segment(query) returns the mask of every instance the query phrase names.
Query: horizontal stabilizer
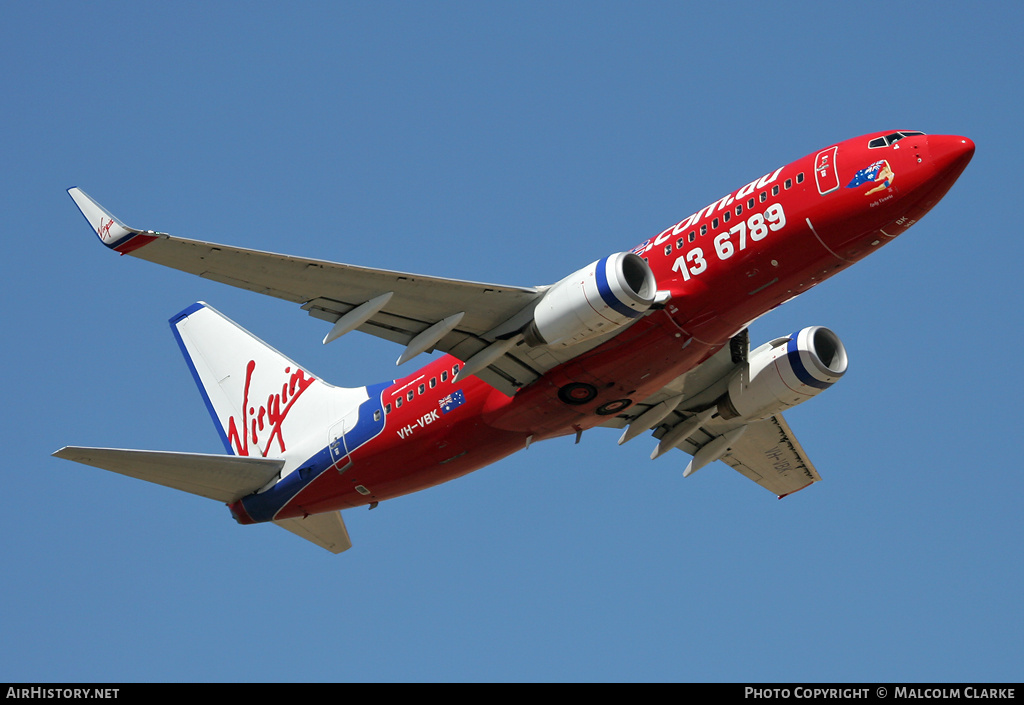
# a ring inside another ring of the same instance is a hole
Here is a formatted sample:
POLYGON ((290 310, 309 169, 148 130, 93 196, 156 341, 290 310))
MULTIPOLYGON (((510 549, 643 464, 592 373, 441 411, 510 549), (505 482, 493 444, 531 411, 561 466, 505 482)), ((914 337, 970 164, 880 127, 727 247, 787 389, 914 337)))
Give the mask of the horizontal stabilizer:
POLYGON ((348 550, 352 544, 340 512, 329 512, 282 520, 275 520, 273 523, 335 554, 348 550))
POLYGON ((275 479, 284 465, 284 460, 206 454, 77 447, 68 446, 52 454, 57 457, 85 464, 226 503, 231 503, 260 489, 275 479))

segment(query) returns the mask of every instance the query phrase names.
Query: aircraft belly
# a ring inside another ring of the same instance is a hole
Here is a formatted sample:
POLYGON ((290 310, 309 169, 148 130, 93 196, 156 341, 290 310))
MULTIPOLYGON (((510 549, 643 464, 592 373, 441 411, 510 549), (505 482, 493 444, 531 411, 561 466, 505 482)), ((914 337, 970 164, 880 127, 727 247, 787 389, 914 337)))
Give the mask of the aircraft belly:
POLYGON ((279 519, 338 510, 380 502, 444 483, 495 462, 525 447, 528 434, 496 430, 480 423, 478 419, 467 419, 446 428, 442 427, 432 434, 419 436, 417 441, 397 439, 374 444, 353 453, 353 466, 341 473, 331 467, 312 483, 274 518, 279 519))
POLYGON ((610 342, 576 359, 557 367, 529 386, 521 390, 506 404, 497 408, 484 410, 483 420, 494 428, 533 434, 536 440, 560 436, 599 425, 615 414, 658 391, 669 382, 707 358, 713 351, 710 346, 696 343, 675 329, 651 326, 627 345, 617 345, 610 342), (569 389, 593 391, 592 398, 579 402, 565 396, 569 389))

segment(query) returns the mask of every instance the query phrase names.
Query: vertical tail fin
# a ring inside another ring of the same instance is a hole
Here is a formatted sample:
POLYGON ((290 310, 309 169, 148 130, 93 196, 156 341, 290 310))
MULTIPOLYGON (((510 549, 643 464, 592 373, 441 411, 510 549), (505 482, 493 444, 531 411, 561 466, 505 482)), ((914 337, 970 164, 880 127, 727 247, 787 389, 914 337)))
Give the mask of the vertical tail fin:
POLYGON ((284 458, 288 451, 315 439, 322 448, 326 437, 325 423, 331 418, 332 386, 325 383, 206 304, 199 301, 170 319, 171 327, 228 452, 240 456, 284 458))

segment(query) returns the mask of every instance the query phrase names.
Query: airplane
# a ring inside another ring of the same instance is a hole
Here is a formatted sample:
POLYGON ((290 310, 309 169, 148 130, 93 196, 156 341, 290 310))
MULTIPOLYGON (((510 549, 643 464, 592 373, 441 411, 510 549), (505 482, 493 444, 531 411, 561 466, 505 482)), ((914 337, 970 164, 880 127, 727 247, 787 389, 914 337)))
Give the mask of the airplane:
POLYGON ((742 185, 634 247, 597 260, 549 286, 519 287, 446 279, 255 251, 130 228, 77 187, 68 192, 101 242, 116 252, 292 302, 330 326, 324 345, 356 329, 403 345, 398 365, 428 351, 445 353, 406 377, 358 388, 333 387, 201 301, 170 318, 170 327, 214 421, 226 455, 67 446, 53 455, 224 502, 239 524, 271 522, 337 554, 352 546, 340 510, 368 506, 458 478, 545 439, 576 435, 595 427, 621 428, 620 445, 650 430, 656 442, 652 460, 678 448, 691 456, 683 477, 719 459, 781 499, 822 479, 781 413, 831 387, 848 369, 847 351, 838 336, 828 328, 812 325, 750 349, 749 323, 850 266, 904 233, 940 201, 970 162, 976 146, 966 137, 901 130, 872 133, 828 146, 742 185))

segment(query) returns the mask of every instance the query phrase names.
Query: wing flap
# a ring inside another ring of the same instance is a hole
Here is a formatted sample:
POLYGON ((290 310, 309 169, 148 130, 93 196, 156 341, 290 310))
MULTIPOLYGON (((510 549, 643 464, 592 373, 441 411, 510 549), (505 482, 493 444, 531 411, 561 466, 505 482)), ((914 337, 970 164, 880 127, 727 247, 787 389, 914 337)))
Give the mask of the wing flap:
MULTIPOLYGON (((386 306, 356 329, 362 332, 404 345, 442 319, 461 311, 465 314, 456 328, 441 338, 433 347, 465 360, 491 344, 485 335, 510 319, 539 298, 540 290, 430 277, 248 250, 164 236, 145 247, 132 251, 131 255, 236 287, 298 303, 312 316, 333 323, 361 304, 387 292, 394 292, 386 306)), ((544 370, 537 372, 513 351, 477 374, 485 381, 508 395, 536 379, 544 370)))
MULTIPOLYGON (((357 307, 390 292, 389 302, 356 329, 404 345, 438 322, 460 312, 464 314, 456 327, 432 346, 464 360, 494 342, 493 332, 511 321, 519 321, 544 290, 533 287, 515 287, 405 273, 246 249, 129 228, 77 187, 68 192, 102 242, 118 252, 235 287, 300 304, 312 316, 333 323, 357 307)), ((526 351, 512 351, 479 375, 508 395, 537 377, 527 372, 538 365, 535 360, 522 359, 526 351)))
POLYGON ((285 460, 204 454, 68 446, 52 454, 56 457, 66 459, 226 503, 231 503, 260 489, 276 478, 283 467, 285 460))
MULTIPOLYGON (((748 423, 740 418, 726 420, 715 414, 706 420, 696 421, 701 412, 710 412, 727 388, 730 379, 739 367, 746 364, 749 351, 749 339, 745 329, 697 367, 672 381, 655 394, 632 407, 628 415, 620 415, 607 421, 602 425, 618 428, 635 423, 645 424, 644 414, 662 402, 681 397, 676 409, 654 427, 652 435, 693 456, 722 438, 743 428, 720 459, 743 475, 782 498, 822 479, 781 414, 748 423), (687 424, 691 430, 682 429, 687 424)), ((627 439, 636 436, 641 430, 624 434, 627 439)), ((660 448, 651 457, 657 457, 668 450, 660 448)))
POLYGON ((417 333, 441 319, 466 308, 466 315, 458 328, 481 335, 514 315, 536 298, 539 290, 432 277, 257 251, 171 236, 164 236, 132 252, 132 256, 244 289, 299 303, 318 302, 313 305, 328 314, 317 316, 333 321, 359 304, 390 291, 395 294, 383 311, 420 323, 417 333))
MULTIPOLYGON (((822 479, 781 414, 776 415, 746 424, 741 420, 724 421, 716 417, 690 433, 683 440, 679 440, 677 448, 690 455, 696 456, 700 450, 721 437, 745 427, 741 436, 730 445, 730 450, 719 459, 738 472, 781 498, 822 479)), ((675 426, 657 428, 654 434, 656 438, 664 438, 675 426)))
POLYGON ((335 554, 339 554, 351 548, 352 544, 340 512, 329 512, 310 516, 274 521, 273 523, 335 554))
POLYGON ((722 460, 746 477, 782 498, 822 479, 781 414, 777 414, 764 420, 749 424, 745 433, 722 460))

